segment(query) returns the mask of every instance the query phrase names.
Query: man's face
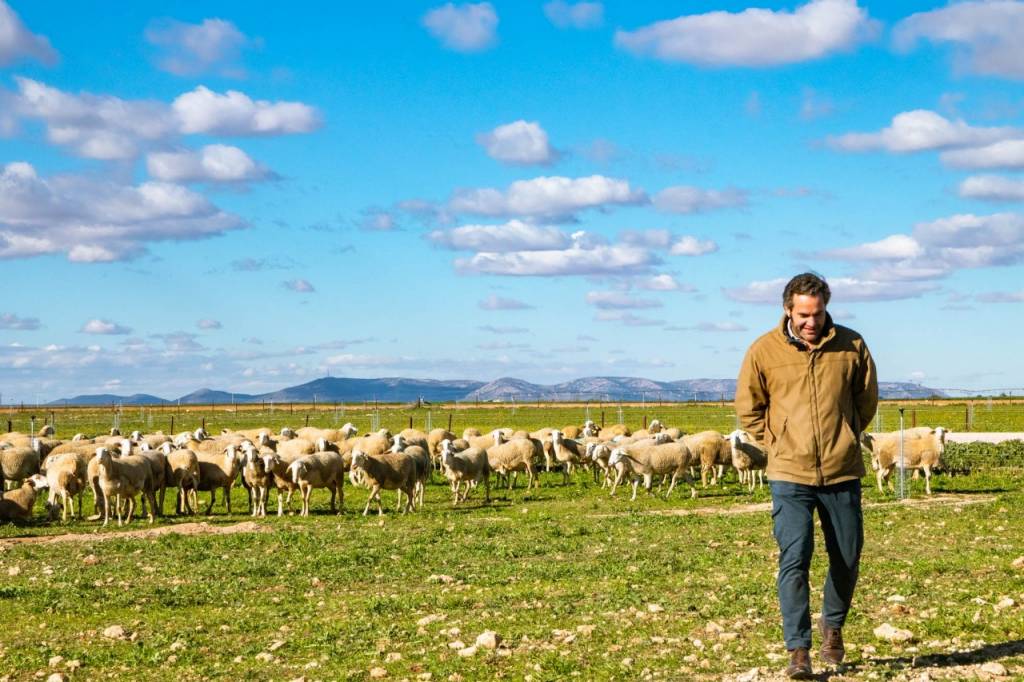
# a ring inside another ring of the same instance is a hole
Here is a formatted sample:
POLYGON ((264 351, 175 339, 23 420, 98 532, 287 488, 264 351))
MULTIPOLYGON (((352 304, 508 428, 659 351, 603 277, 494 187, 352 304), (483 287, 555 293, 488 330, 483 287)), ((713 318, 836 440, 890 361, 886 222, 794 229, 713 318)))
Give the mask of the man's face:
POLYGON ((795 294, 792 299, 792 307, 785 311, 791 320, 791 326, 794 333, 809 344, 815 344, 820 340, 826 319, 826 307, 822 296, 815 295, 795 294))

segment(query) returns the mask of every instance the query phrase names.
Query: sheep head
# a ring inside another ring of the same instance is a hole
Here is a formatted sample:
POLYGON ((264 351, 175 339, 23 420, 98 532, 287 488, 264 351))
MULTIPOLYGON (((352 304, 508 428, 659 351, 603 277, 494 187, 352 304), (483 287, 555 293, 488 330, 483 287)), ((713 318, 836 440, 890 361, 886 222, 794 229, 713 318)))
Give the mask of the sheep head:
POLYGON ((26 479, 26 483, 27 483, 37 490, 45 489, 49 487, 48 481, 46 477, 39 474, 35 474, 26 479))
POLYGON ((288 438, 292 438, 296 437, 296 432, 289 427, 283 427, 280 431, 280 436, 288 438))
POLYGON ((354 449, 352 452, 352 456, 350 469, 364 468, 368 457, 366 453, 358 449, 354 449))
POLYGON ((139 430, 135 430, 131 432, 130 437, 132 440, 137 441, 141 439, 142 435, 140 431, 139 430))
POLYGON ((165 442, 158 448, 163 452, 165 456, 169 456, 172 452, 173 446, 171 442, 165 442))
POLYGON ((405 445, 405 438, 400 434, 395 435, 393 444, 389 452, 395 453, 399 453, 404 449, 405 445))
POLYGON ((358 429, 351 423, 347 423, 342 426, 340 430, 343 435, 346 439, 351 437, 358 433, 358 429))
POLYGON ((585 456, 587 459, 596 460, 595 452, 597 445, 596 443, 589 443, 586 445, 585 456))
POLYGON ((300 477, 304 474, 307 468, 306 463, 301 460, 297 460, 290 464, 288 470, 289 479, 295 484, 299 484, 300 477))

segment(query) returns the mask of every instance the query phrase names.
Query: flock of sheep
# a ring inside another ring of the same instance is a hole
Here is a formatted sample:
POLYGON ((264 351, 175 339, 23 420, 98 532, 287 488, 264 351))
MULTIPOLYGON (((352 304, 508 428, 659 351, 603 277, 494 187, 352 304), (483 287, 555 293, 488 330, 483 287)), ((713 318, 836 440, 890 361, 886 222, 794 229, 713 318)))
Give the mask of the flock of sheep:
MULTIPOLYGON (((340 512, 344 501, 344 478, 370 489, 363 515, 376 503, 378 514, 383 513, 381 490, 396 490, 399 508, 407 512, 422 506, 425 486, 437 470, 450 482, 454 505, 466 500, 472 490, 482 485, 486 502, 490 500, 491 475, 512 489, 520 472, 527 476, 527 488, 539 486, 538 467, 561 470, 565 484, 580 470, 587 470, 613 495, 623 482, 632 482, 634 500, 641 482, 649 494, 656 478, 669 484, 666 498, 683 478, 696 498, 695 479, 699 470, 702 486, 718 484, 728 466, 736 470, 740 482, 752 491, 759 480, 762 486, 767 456, 750 435, 740 429, 727 435, 711 430, 688 435, 654 420, 647 429, 632 431, 622 423, 603 429, 588 420, 584 425, 526 431, 504 428, 485 434, 467 428, 460 437, 442 428, 425 433, 411 428, 394 435, 386 429, 360 436, 350 423, 338 429, 304 428, 273 433, 268 429, 229 431, 211 438, 202 428, 173 435, 134 432, 125 438, 113 429, 110 435, 92 438, 79 434, 66 441, 55 439, 52 427, 46 426, 37 435, 10 433, 0 438, 0 467, 6 492, 0 498, 0 520, 30 519, 39 490, 49 489, 46 507, 49 518, 74 516, 74 498, 81 518, 83 492, 90 489, 95 501, 94 518, 130 522, 137 510, 136 498, 141 496, 142 513, 151 520, 163 511, 166 488, 176 488, 176 514, 197 514, 199 491, 211 493, 204 513, 211 513, 219 489, 231 514, 231 489, 239 478, 246 491, 252 516, 265 516, 271 489, 277 491, 277 515, 291 510, 293 493, 299 493, 302 515, 309 515, 311 491, 320 487, 331 491, 330 510, 340 512)), ((921 427, 904 432, 902 455, 905 469, 923 470, 929 495, 932 470, 941 465, 946 429, 921 427)), ((900 462, 900 442, 898 434, 864 434, 862 445, 870 455, 880 489, 900 462)))

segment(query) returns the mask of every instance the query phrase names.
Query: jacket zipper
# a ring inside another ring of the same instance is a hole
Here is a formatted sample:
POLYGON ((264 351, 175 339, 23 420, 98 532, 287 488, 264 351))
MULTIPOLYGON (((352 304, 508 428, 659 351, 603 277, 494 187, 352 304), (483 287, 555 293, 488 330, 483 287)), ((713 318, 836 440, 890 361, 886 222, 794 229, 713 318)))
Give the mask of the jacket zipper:
POLYGON ((812 398, 813 442, 815 462, 816 482, 817 486, 823 486, 823 476, 820 449, 820 425, 819 404, 817 392, 817 384, 814 370, 815 370, 816 351, 812 350, 809 353, 809 373, 812 391, 812 398))

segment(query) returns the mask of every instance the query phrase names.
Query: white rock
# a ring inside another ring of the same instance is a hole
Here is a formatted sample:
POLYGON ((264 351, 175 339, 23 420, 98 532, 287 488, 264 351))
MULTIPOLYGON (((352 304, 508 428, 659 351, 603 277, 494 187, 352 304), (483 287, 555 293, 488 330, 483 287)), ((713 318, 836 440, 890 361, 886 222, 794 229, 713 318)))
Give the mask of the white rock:
POLYGON ((1009 675, 1006 667, 999 663, 994 661, 990 661, 980 666, 981 671, 997 677, 1003 677, 1009 675))
POLYGON ((905 643, 913 640, 914 636, 911 631, 897 628, 888 623, 884 623, 877 627, 872 631, 877 638, 894 643, 905 643))
POLYGON ((172 643, 169 647, 170 651, 174 652, 182 650, 186 648, 186 644, 180 640, 176 640, 176 641, 172 643))
POLYGON ((446 616, 441 614, 432 614, 422 618, 417 621, 417 625, 422 626, 429 625, 433 623, 442 621, 446 619, 446 616))
POLYGON ((119 625, 113 625, 106 628, 103 632, 103 636, 112 639, 126 639, 126 634, 124 628, 119 625))
POLYGON ((12 566, 8 568, 8 575, 12 577, 17 576, 22 572, 20 566, 12 566))
POLYGON ((1001 610, 1013 607, 1015 605, 1015 601, 1011 598, 1007 597, 1003 597, 995 606, 996 610, 1001 610))
POLYGON ((385 658, 385 662, 392 663, 402 660, 402 654, 398 652, 389 652, 385 658))
POLYGON ((60 665, 64 660, 64 656, 57 655, 50 658, 48 662, 49 667, 56 667, 60 665))
POLYGON ((655 603, 647 604, 647 611, 651 613, 659 613, 665 610, 660 604, 655 603))
POLYGON ((285 642, 281 640, 273 640, 268 646, 268 651, 272 652, 277 650, 284 646, 285 642))
POLYGON ((256 660, 261 662, 268 663, 272 662, 276 659, 271 653, 267 652, 261 652, 255 656, 256 660))
POLYGON ((756 682, 760 677, 760 672, 759 668, 753 668, 747 672, 740 675, 736 678, 736 682, 756 682))
POLYGON ((1012 561, 1011 566, 1016 569, 1024 569, 1024 556, 1021 556, 1012 561))
POLYGON ((474 656, 478 650, 476 646, 469 646, 471 647, 466 647, 459 650, 458 653, 459 657, 468 658, 474 656))
POLYGON ((461 640, 456 640, 448 644, 448 648, 455 650, 464 649, 466 646, 461 640))
POLYGON ((380 679, 384 678, 388 676, 388 671, 381 667, 375 667, 369 670, 369 675, 371 679, 380 679))
POLYGON ((490 630, 486 630, 477 636, 475 643, 477 647, 479 647, 492 650, 497 649, 503 640, 503 637, 494 631, 490 630))
POLYGON ((907 598, 899 594, 895 594, 888 597, 887 601, 893 603, 905 603, 907 598))
POLYGON ((66 674, 59 672, 57 672, 52 674, 47 678, 47 682, 67 682, 68 678, 66 674))

